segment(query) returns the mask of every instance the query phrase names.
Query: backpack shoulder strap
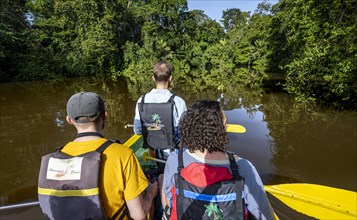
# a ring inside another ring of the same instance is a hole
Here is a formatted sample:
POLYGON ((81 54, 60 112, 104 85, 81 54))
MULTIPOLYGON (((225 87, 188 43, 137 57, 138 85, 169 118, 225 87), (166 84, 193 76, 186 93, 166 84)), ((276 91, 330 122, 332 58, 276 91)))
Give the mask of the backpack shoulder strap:
POLYGON ((239 173, 238 168, 238 166, 236 162, 233 154, 228 152, 226 152, 228 155, 230 163, 230 168, 232 172, 232 174, 235 180, 241 180, 242 178, 239 173))
MULTIPOLYGON (((118 216, 120 217, 117 219, 121 220, 124 219, 125 216, 127 216, 127 210, 128 212, 126 204, 124 203, 118 210, 111 219, 111 220, 115 220, 118 216), (122 214, 119 216, 120 212, 122 214)), ((98 151, 96 152, 103 153, 105 149, 113 143, 113 141, 112 140, 108 140, 105 142, 95 150, 98 151)))
POLYGON ((96 152, 103 153, 105 149, 113 143, 111 140, 108 140, 105 142, 95 150, 98 151, 96 152))
POLYGON ((140 110, 142 113, 143 109, 143 105, 145 102, 144 101, 146 93, 142 95, 144 96, 141 97, 141 106, 140 110))
POLYGON ((178 165, 177 169, 178 173, 177 172, 178 180, 178 186, 175 187, 178 188, 179 192, 179 197, 183 198, 183 185, 182 181, 183 181, 181 174, 182 169, 184 168, 183 161, 183 150, 182 145, 180 148, 179 146, 178 153, 178 165))
POLYGON ((179 146, 178 155, 178 164, 177 171, 178 169, 177 178, 177 184, 179 184, 175 187, 177 188, 179 192, 177 197, 176 200, 176 209, 177 219, 181 219, 180 218, 182 215, 182 204, 184 195, 183 194, 183 179, 181 175, 181 172, 184 167, 183 162, 183 147, 182 144, 180 148, 179 146))
POLYGON ((239 213, 239 215, 244 216, 244 212, 245 206, 243 200, 244 182, 244 178, 241 176, 240 175, 238 170, 238 166, 236 162, 233 154, 227 152, 229 158, 230 164, 230 169, 231 169, 235 184, 236 192, 236 209, 239 213))
POLYGON ((128 209, 126 203, 124 203, 113 216, 111 219, 111 220, 120 219, 118 220, 123 220, 126 215, 127 217, 128 211, 128 209), (121 212, 121 215, 119 216, 119 215, 121 212), (117 218, 118 216, 120 217, 119 218, 117 218))
MULTIPOLYGON (((168 101, 168 103, 170 103, 174 106, 177 116, 178 114, 178 112, 177 107, 175 103, 174 99, 176 95, 174 94, 173 93, 168 101)), ((173 135, 174 133, 174 122, 172 122, 173 124, 172 123, 173 127, 173 135)), ((173 108, 172 111, 172 116, 174 116, 173 112, 173 108)), ((171 119, 174 120, 174 117, 171 119)))
POLYGON ((168 103, 174 103, 174 97, 177 95, 173 94, 172 94, 168 101, 168 103))
POLYGON ((56 149, 54 152, 59 152, 63 149, 65 145, 62 146, 57 148, 56 149))

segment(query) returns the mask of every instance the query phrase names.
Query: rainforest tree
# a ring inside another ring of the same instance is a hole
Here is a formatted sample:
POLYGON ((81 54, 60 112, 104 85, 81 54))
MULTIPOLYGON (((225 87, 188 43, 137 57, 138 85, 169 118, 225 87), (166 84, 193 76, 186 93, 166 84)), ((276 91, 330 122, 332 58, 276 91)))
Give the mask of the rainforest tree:
POLYGON ((228 83, 257 88, 262 86, 269 75, 279 73, 282 78, 285 90, 300 100, 308 100, 330 104, 334 107, 349 107, 357 106, 357 14, 357 3, 352 0, 282 0, 274 6, 265 1, 259 4, 255 12, 244 12, 236 8, 225 10, 220 24, 211 19, 200 10, 188 11, 187 0, 118 0, 114 1, 80 0, 2 0, 0 4, 0 81, 57 79, 73 77, 99 77, 104 79, 110 77, 120 80, 124 77, 137 86, 150 78, 153 63, 159 59, 171 62, 175 69, 174 74, 176 80, 198 86, 211 86, 222 89, 228 83), (30 22, 29 17, 34 17, 30 22))
POLYGON ((43 0, 39 1, 31 1, 30 4, 35 16, 33 28, 39 37, 39 41, 45 48, 53 64, 64 76, 92 76, 96 75, 109 76, 118 70, 122 64, 120 57, 122 53, 121 47, 123 46, 127 39, 133 39, 137 37, 138 33, 136 29, 136 24, 130 10, 131 5, 125 1, 106 1, 84 0, 68 0, 62 1, 43 0))
POLYGON ((296 1, 288 0, 282 0, 274 8, 275 14, 272 29, 274 30, 271 41, 272 49, 271 60, 272 69, 277 69, 286 74, 286 90, 291 94, 300 99, 317 101, 341 107, 356 103, 357 77, 357 5, 356 1, 350 0, 330 0, 326 1, 306 0, 300 0, 296 1))
POLYGON ((24 67, 23 62, 29 52, 29 48, 32 42, 29 39, 27 35, 29 34, 30 24, 26 18, 26 14, 27 10, 25 6, 26 2, 25 0, 21 0, 13 2, 9 0, 2 0, 0 3, 0 71, 0 82, 6 82, 15 80, 24 67))

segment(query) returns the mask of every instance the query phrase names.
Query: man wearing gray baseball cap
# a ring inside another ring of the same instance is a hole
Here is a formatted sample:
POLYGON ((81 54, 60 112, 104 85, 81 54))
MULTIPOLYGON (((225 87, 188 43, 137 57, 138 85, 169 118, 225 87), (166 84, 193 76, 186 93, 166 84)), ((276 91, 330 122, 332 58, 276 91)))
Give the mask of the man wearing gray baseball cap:
POLYGON ((68 117, 77 123, 84 123, 93 122, 102 114, 106 114, 105 111, 105 107, 104 102, 101 98, 101 97, 94 93, 90 92, 80 92, 70 97, 67 104, 67 109, 68 117))
MULTIPOLYGON (((154 199, 158 193, 158 187, 157 182, 150 183, 143 172, 134 152, 129 148, 118 143, 110 143, 102 153, 99 171, 99 195, 104 213, 107 219, 115 219, 119 218, 128 219, 145 219, 150 210, 154 199)), ((97 94, 90 92, 80 92, 71 96, 67 103, 67 122, 75 127, 78 133, 75 139, 64 146, 60 151, 63 153, 73 157, 81 157, 89 152, 98 151, 108 140, 102 135, 102 131, 107 115, 103 99, 97 94)), ((81 174, 95 172, 91 170, 86 170, 86 167, 82 166, 81 174)), ((74 203, 77 209, 88 209, 88 207, 81 207, 80 203, 74 203)), ((82 185, 88 185, 85 180, 80 180, 82 185)), ((65 186, 70 187, 72 182, 66 182, 65 186)), ((47 206, 49 207, 53 206, 53 202, 47 206)), ((74 180, 72 177, 65 181, 74 180)), ((81 164, 85 164, 85 158, 81 164)), ((64 178, 62 176, 54 178, 64 178)), ((64 212, 69 210, 59 210, 64 212)), ((68 176, 73 175, 70 172, 68 176)), ((76 186, 73 188, 82 188, 76 186)), ((63 206, 58 206, 59 209, 63 206)))

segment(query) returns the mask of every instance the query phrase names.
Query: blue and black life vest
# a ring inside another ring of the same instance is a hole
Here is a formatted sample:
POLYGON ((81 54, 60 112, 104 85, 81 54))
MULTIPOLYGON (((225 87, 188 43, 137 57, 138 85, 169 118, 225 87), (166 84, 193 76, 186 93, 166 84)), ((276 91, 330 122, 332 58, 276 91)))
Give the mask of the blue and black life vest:
POLYGON ((243 189, 244 185, 244 179, 240 175, 238 171, 238 167, 232 153, 228 153, 232 175, 227 167, 214 166, 198 163, 195 162, 186 167, 183 166, 183 150, 180 148, 178 158, 178 172, 175 176, 175 185, 171 190, 173 197, 170 216, 170 220, 195 219, 201 219, 205 220, 212 219, 221 219, 228 220, 247 219, 248 217, 244 202, 244 193, 243 189))
MULTIPOLYGON (((53 153, 48 154, 42 157, 38 185, 38 196, 41 209, 47 218, 59 220, 75 220, 82 219, 107 220, 101 201, 99 193, 99 177, 101 156, 105 149, 114 142, 108 140, 95 150, 76 156, 71 156, 61 152, 62 147, 58 149, 53 153)), ((127 214, 127 208, 125 203, 115 214, 111 219, 124 218, 127 214)), ((76 137, 91 136, 98 136, 103 137, 101 134, 92 132, 79 133, 76 137)))
POLYGON ((176 141, 174 123, 173 111, 175 106, 174 100, 175 94, 172 95, 166 103, 145 103, 145 93, 142 97, 141 102, 138 104, 140 119, 142 127, 142 133, 144 140, 144 148, 161 149, 174 149, 176 141))

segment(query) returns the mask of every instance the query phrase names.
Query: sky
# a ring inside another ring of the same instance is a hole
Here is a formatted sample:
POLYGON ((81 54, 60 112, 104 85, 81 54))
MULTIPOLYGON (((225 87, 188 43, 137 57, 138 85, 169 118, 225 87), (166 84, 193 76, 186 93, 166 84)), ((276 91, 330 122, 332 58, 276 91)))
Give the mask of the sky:
MULTIPOLYGON (((251 13, 253 13, 259 3, 260 3, 264 0, 188 0, 188 9, 191 10, 197 9, 199 10, 203 10, 205 14, 209 16, 210 18, 216 20, 218 23, 222 18, 223 10, 226 10, 232 8, 238 8, 242 11, 251 11, 251 13)), ((268 2, 274 5, 274 4, 278 3, 278 0, 269 0, 268 2)))

